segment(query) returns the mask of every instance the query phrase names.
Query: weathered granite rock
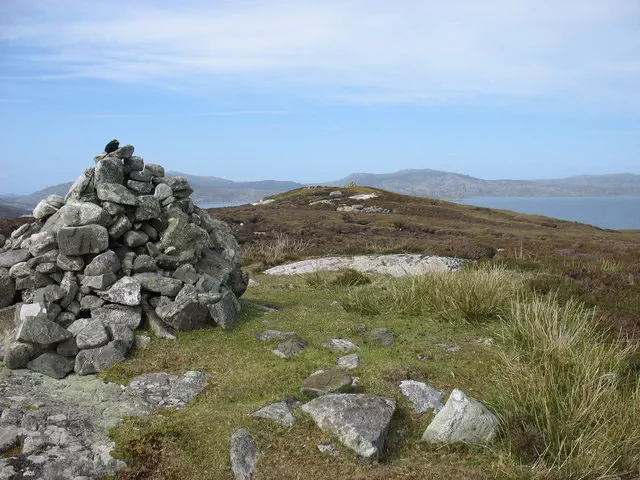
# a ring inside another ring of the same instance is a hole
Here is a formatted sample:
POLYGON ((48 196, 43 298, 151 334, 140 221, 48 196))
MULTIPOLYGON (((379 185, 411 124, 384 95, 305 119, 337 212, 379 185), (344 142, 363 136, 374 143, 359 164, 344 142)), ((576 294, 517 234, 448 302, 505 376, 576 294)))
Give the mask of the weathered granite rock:
POLYGON ((197 254, 201 253, 209 236, 205 230, 182 219, 172 218, 169 220, 167 229, 161 234, 160 247, 163 251, 170 247, 174 247, 179 251, 193 250, 197 254))
POLYGON ((224 329, 229 329, 234 327, 238 323, 237 310, 237 302, 232 292, 226 292, 218 302, 208 307, 209 313, 214 322, 219 325, 224 329))
POLYGON ((357 350, 359 350, 359 347, 350 341, 345 339, 330 339, 321 345, 333 351, 340 352, 347 352, 357 350))
POLYGON ((5 366, 9 369, 18 369, 25 368, 30 359, 34 357, 39 352, 39 348, 35 345, 21 342, 16 340, 12 335, 4 341, 4 358, 5 366))
POLYGON ((296 332, 283 332, 275 330, 266 330, 259 334, 253 334, 254 338, 260 341, 283 340, 287 339, 296 338, 296 332))
POLYGON ((133 273, 153 273, 157 272, 158 268, 156 263, 154 259, 148 255, 144 254, 136 257, 133 264, 132 269, 133 273))
POLYGON ((147 234, 141 231, 130 230, 124 234, 123 239, 124 244, 130 248, 134 248, 142 246, 146 244, 150 240, 147 234))
POLYGON ((163 277, 162 275, 155 273, 138 273, 132 277, 139 281, 143 289, 152 292, 167 296, 174 296, 178 294, 183 287, 183 283, 179 280, 168 277, 163 277))
POLYGON ((60 215, 65 226, 69 227, 84 226, 94 224, 105 226, 109 225, 111 218, 110 214, 101 207, 92 203, 86 202, 70 202, 60 209, 60 215))
POLYGON ((191 285, 195 285, 200 278, 194 266, 190 264, 185 264, 176 269, 174 273, 173 272, 173 277, 187 284, 191 285))
POLYGON ((16 339, 19 341, 47 345, 57 343, 72 337, 72 333, 46 318, 47 312, 46 308, 41 304, 31 305, 33 304, 26 304, 22 306, 21 313, 22 322, 16 333, 16 339))
POLYGON ((114 324, 118 324, 125 325, 134 331, 140 324, 142 315, 140 307, 109 304, 92 311, 92 318, 95 320, 100 320, 105 327, 114 324))
POLYGON ((9 250, 5 252, 0 253, 0 268, 10 268, 19 263, 24 262, 31 258, 31 254, 28 249, 18 249, 16 250, 9 250))
POLYGON ((0 427, 0 453, 3 453, 17 445, 24 434, 21 429, 9 427, 0 427))
POLYGON ((8 270, 4 268, 0 268, 0 308, 6 307, 12 304, 15 296, 16 289, 15 280, 11 276, 8 270))
POLYGON ((372 341, 378 345, 383 346, 391 346, 394 342, 394 338, 392 334, 385 328, 373 328, 370 335, 372 341))
POLYGON ((330 369, 328 370, 318 370, 304 380, 300 390, 304 394, 317 396, 332 393, 344 391, 351 387, 353 379, 341 369, 330 369))
POLYGON ((157 177, 164 177, 165 175, 165 171, 163 166, 156 164, 148 163, 145 165, 145 169, 149 171, 152 176, 157 177))
POLYGON ((141 221, 148 220, 159 217, 161 213, 161 208, 158 200, 151 195, 142 195, 137 198, 137 206, 135 210, 134 217, 135 221, 141 221))
POLYGON ((56 262, 59 268, 65 271, 75 271, 73 272, 81 271, 84 267, 85 264, 82 256, 69 256, 62 254, 58 254, 56 262))
POLYGON ((122 184, 124 177, 123 166, 122 161, 111 156, 108 156, 96 163, 94 174, 94 182, 96 186, 103 184, 122 184))
POLYGON ((390 422, 396 407, 395 401, 387 398, 358 394, 326 394, 302 406, 303 410, 311 415, 318 426, 324 431, 337 435, 341 442, 360 456, 366 458, 377 457, 383 448, 390 422))
POLYGON ((348 355, 338 358, 336 363, 338 367, 349 369, 354 369, 360 367, 360 357, 358 353, 348 355))
POLYGON ((175 302, 168 302, 160 305, 156 308, 156 312, 164 323, 178 330, 192 330, 212 326, 212 322, 208 309, 199 302, 195 288, 191 286, 185 286, 178 295, 175 302), (186 287, 190 287, 193 291, 189 291, 186 287), (185 289, 188 290, 184 294, 185 289))
POLYGON ((65 202, 72 200, 79 200, 82 196, 89 188, 91 182, 92 182, 94 174, 94 167, 90 167, 83 172, 76 180, 72 185, 65 198, 65 202))
POLYGON ((123 163, 124 167, 126 173, 142 171, 144 168, 144 161, 142 157, 132 156, 127 158, 123 159, 123 163))
POLYGON ((57 209, 51 205, 45 200, 41 200, 37 205, 33 211, 33 217, 37 219, 43 219, 48 217, 52 215, 57 212, 57 209))
POLYGON ((45 274, 38 272, 34 272, 25 277, 21 277, 16 279, 16 290, 32 290, 47 286, 54 283, 54 280, 49 276, 45 274))
POLYGON ((38 289, 33 293, 33 299, 32 301, 34 304, 39 303, 48 306, 53 302, 57 302, 61 300, 65 295, 65 291, 63 287, 56 285, 49 285, 49 286, 38 289))
POLYGON ((155 187, 154 196, 155 198, 159 200, 159 201, 164 200, 172 196, 173 196, 173 190, 167 184, 161 183, 155 187))
POLYGON ((81 350, 86 349, 90 349, 100 347, 105 345, 110 341, 105 328, 100 320, 92 320, 87 325, 87 326, 80 331, 75 338, 77 347, 81 350))
POLYGON ((445 405, 434 418, 423 434, 423 440, 431 442, 462 442, 476 444, 491 443, 497 436, 499 423, 496 417, 481 403, 467 396, 460 390, 454 389, 445 405))
POLYGON ((290 426, 295 424, 296 420, 292 413, 292 407, 294 406, 294 402, 288 401, 280 401, 282 402, 271 403, 249 414, 252 418, 264 419, 274 421, 283 426, 290 426))
POLYGON ((71 332, 74 337, 78 335, 92 320, 91 318, 82 318, 75 321, 68 327, 67 326, 67 330, 71 332))
POLYGON ((117 218, 117 220, 109 227, 108 232, 111 237, 115 239, 118 239, 133 228, 132 223, 126 215, 122 215, 117 218))
POLYGON ((83 350, 79 352, 75 359, 75 365, 74 370, 79 375, 84 375, 96 373, 114 364, 125 360, 125 355, 119 345, 115 344, 113 341, 108 344, 98 348, 83 350))
POLYGON ((282 358, 288 359, 301 353, 305 350, 307 346, 307 342, 301 339, 293 338, 280 343, 272 352, 282 358))
MULTIPOLYGON (((77 346, 75 338, 72 337, 58 344, 56 348, 56 353, 63 356, 68 357, 74 358, 78 354, 79 350, 78 346, 77 346)), ((71 369, 73 371, 73 363, 71 369)))
POLYGON ((74 360, 67 357, 56 354, 56 353, 47 352, 40 355, 33 360, 27 363, 27 367, 29 370, 44 374, 57 379, 63 378, 74 369, 74 360))
POLYGON ((421 382, 410 380, 405 380, 400 383, 399 387, 404 396, 408 398, 412 403, 416 412, 423 413, 430 409, 434 409, 436 413, 442 408, 442 393, 431 386, 421 382))
POLYGON ((107 330, 114 346, 119 349, 125 354, 129 351, 135 340, 134 335, 132 331, 128 326, 121 324, 110 324, 107 328, 107 330))
POLYGON ((101 299, 114 303, 132 306, 140 305, 141 301, 141 284, 137 279, 129 277, 123 277, 110 287, 112 288, 105 292, 97 292, 101 299))
POLYGON ((134 152, 134 146, 132 145, 125 145, 110 154, 110 155, 123 160, 132 157, 134 152))
POLYGON ((137 202, 134 194, 123 185, 110 183, 96 185, 96 191, 97 195, 100 200, 128 206, 135 206, 137 202))
POLYGON ((56 235, 51 232, 45 231, 32 235, 29 239, 29 252, 35 257, 43 254, 57 247, 57 242, 56 235))
POLYGON ((236 480, 251 480, 256 470, 257 456, 257 446, 250 433, 246 428, 240 428, 233 431, 230 444, 230 459, 233 473, 236 480))
POLYGON ((97 290, 104 290, 110 287, 116 282, 117 278, 116 274, 112 272, 109 272, 99 275, 92 276, 86 275, 82 278, 81 283, 82 286, 97 290))
POLYGON ((108 233, 105 227, 98 225, 89 225, 80 227, 65 227, 60 229, 57 237, 60 253, 64 255, 73 256, 83 255, 93 253, 100 253, 108 249, 109 243, 109 238, 108 233))

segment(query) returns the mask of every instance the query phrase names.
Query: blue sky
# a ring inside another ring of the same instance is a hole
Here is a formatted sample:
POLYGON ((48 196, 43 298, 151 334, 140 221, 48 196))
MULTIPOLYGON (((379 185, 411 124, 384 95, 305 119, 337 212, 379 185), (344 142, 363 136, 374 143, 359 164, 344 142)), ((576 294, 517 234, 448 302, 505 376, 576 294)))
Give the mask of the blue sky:
POLYGON ((640 2, 633 0, 514 0, 390 1, 386 0, 160 1, 0 0, 0 193, 28 193, 42 187, 74 179, 112 137, 134 144, 139 155, 168 169, 235 180, 285 179, 311 183, 337 179, 353 172, 385 173, 405 168, 431 168, 459 172, 483 178, 542 178, 620 172, 640 173, 640 2))

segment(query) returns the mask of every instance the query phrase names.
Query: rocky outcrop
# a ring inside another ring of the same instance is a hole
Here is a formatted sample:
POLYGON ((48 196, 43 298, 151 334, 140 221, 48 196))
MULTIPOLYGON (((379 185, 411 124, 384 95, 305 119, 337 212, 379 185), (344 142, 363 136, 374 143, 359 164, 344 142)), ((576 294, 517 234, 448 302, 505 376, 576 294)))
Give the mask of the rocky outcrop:
POLYGON ((189 197, 194 190, 183 177, 166 176, 161 165, 145 164, 142 158, 133 156, 134 146, 127 145, 109 154, 95 156, 95 166, 85 170, 71 187, 65 198, 53 195, 41 201, 34 211, 35 222, 26 224, 15 230, 0 249, 0 308, 22 301, 20 322, 14 335, 4 335, 9 368, 28 368, 60 379, 72 368, 78 374, 94 373, 124 359, 133 342, 133 331, 144 323, 170 337, 170 329, 187 330, 220 326, 225 329, 235 327, 240 306, 237 299, 247 289, 248 277, 240 269, 243 260, 230 228, 193 204, 189 197))

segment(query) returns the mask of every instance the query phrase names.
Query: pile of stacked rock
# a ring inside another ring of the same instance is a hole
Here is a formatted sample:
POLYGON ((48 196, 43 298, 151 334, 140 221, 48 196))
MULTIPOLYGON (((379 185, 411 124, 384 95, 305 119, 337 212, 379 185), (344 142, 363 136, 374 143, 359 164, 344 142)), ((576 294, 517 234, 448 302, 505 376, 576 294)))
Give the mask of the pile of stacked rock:
POLYGON ((53 195, 39 203, 33 213, 36 220, 15 230, 0 251, 0 308, 20 302, 15 308, 15 330, 4 340, 4 360, 8 368, 28 368, 60 379, 73 370, 79 374, 93 373, 124 359, 134 340, 133 331, 143 324, 168 335, 170 329, 189 330, 219 325, 228 329, 235 324, 239 306, 237 299, 246 289, 248 278, 241 270, 242 261, 237 243, 229 227, 195 206, 189 198, 193 190, 183 177, 166 176, 162 166, 144 163, 142 158, 133 156, 134 148, 129 145, 95 157, 95 167, 88 168, 73 184, 65 198, 53 195))

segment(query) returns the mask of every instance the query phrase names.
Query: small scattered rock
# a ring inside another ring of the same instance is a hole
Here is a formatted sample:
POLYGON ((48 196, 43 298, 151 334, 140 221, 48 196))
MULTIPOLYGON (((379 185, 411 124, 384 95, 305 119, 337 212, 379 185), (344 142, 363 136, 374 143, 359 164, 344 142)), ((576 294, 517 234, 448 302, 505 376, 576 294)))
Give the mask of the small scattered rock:
POLYGON ((344 368, 350 369, 354 369, 360 367, 360 356, 358 353, 348 355, 338 358, 337 362, 337 366, 344 368))
POLYGON ((307 342, 301 339, 295 339, 293 338, 286 341, 280 343, 272 352, 282 358, 288 359, 301 353, 305 350, 307 346, 307 342))
POLYGON ((383 346, 389 346, 393 344, 395 340, 392 334, 385 328, 375 328, 371 330, 370 337, 372 341, 378 345, 383 346))
POLYGON ((412 403, 416 412, 423 413, 430 409, 434 409, 437 413, 442 407, 442 393, 433 387, 422 382, 411 380, 405 380, 400 383, 399 387, 404 396, 406 396, 412 403))
POLYGON ((275 330, 266 330, 259 334, 255 334, 253 335, 255 339, 261 341, 282 340, 294 338, 296 337, 296 332, 283 332, 275 330))
POLYGON ((447 344, 433 344, 434 348, 435 347, 441 348, 453 353, 457 352, 459 349, 459 347, 455 346, 451 346, 447 344))
POLYGON ((318 370, 305 379, 301 387, 301 393, 308 395, 313 395, 317 396, 332 393, 344 391, 352 386, 353 378, 341 369, 337 368, 326 370, 318 370))
POLYGON ((283 426, 290 426, 295 424, 296 420, 292 413, 292 408, 293 402, 282 401, 267 405, 249 414, 251 417, 256 418, 271 420, 276 422, 283 426))
POLYGON ((333 351, 338 352, 348 352, 350 351, 359 350, 359 347, 350 341, 345 339, 331 339, 321 344, 325 347, 333 351))
POLYGON ((241 428, 233 431, 231 439, 230 450, 230 459, 233 473, 236 480, 251 480, 256 470, 257 456, 257 446, 250 433, 246 428, 241 428))

